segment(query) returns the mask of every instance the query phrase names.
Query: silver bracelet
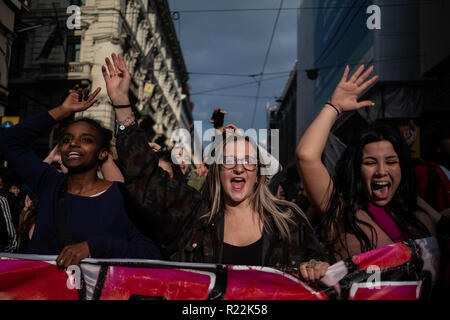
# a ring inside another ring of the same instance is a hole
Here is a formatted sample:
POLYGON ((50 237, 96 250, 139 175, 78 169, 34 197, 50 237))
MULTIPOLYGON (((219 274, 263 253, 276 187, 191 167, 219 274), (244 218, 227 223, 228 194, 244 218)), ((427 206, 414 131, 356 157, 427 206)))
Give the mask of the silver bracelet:
POLYGON ((117 128, 116 132, 117 134, 118 130, 124 131, 126 128, 131 126, 137 123, 136 122, 134 115, 131 116, 127 117, 126 119, 122 121, 117 121, 116 119, 117 128))

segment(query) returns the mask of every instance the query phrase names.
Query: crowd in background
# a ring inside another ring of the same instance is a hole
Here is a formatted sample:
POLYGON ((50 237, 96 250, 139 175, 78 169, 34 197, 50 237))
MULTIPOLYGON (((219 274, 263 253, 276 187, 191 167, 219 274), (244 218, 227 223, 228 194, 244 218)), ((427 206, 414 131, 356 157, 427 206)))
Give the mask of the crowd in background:
POLYGON ((432 142, 435 147, 429 159, 411 159, 409 149, 417 135, 414 123, 401 135, 397 128, 378 122, 357 133, 336 165, 336 174, 332 177, 321 161, 327 138, 334 123, 341 113, 372 106, 370 101, 357 102, 362 92, 376 81, 376 77, 369 78, 373 68, 360 67, 351 77, 347 68, 333 95, 302 137, 290 163, 282 164, 278 172, 270 176, 260 175, 259 146, 250 139, 236 134, 238 129, 232 125, 224 127, 225 110, 214 109, 211 121, 223 140, 219 157, 228 160, 221 164, 191 166, 186 159, 187 150, 182 148, 169 149, 148 140, 143 123, 135 117, 128 99, 129 75, 121 56, 112 55, 113 64, 108 58, 102 71, 117 120, 126 129, 118 130, 115 146, 110 143, 112 134, 90 119, 77 119, 63 129, 58 143, 45 159, 38 159, 29 146, 33 139, 58 122, 93 105, 100 88, 91 93, 76 87, 60 105, 1 133, 0 142, 7 164, 0 172, 0 252, 51 254, 57 255, 57 265, 62 268, 88 257, 140 258, 235 264, 265 265, 297 268, 304 279, 311 281, 318 280, 333 262, 395 242, 432 236, 448 237, 450 208, 450 130, 444 124, 432 142), (245 145, 245 153, 240 155, 231 147, 231 154, 226 146, 236 146, 240 141, 245 145))

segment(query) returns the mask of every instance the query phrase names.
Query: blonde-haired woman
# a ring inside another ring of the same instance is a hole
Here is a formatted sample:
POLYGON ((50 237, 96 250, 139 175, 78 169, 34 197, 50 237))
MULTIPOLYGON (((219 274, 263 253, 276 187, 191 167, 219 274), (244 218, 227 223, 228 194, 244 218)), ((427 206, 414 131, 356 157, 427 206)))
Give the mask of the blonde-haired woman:
POLYGON ((251 265, 300 268, 301 274, 306 280, 315 281, 324 275, 329 264, 321 261, 325 258, 309 224, 296 206, 274 199, 267 188, 264 175, 260 174, 262 168, 258 163, 258 150, 256 145, 247 138, 228 139, 216 154, 216 159, 224 159, 223 164, 219 161, 210 167, 202 195, 182 181, 171 180, 166 172, 158 167, 158 158, 147 143, 145 130, 135 121, 128 98, 130 77, 122 57, 112 54, 113 65, 108 58, 103 71, 108 94, 115 108, 119 129, 116 145, 122 166, 128 192, 136 207, 133 218, 143 233, 152 237, 160 246, 163 258, 178 261, 251 265))
MULTIPOLYGON (((325 259, 320 247, 311 230, 310 224, 304 214, 294 203, 277 199, 269 190, 267 182, 267 176, 261 173, 263 166, 259 160, 259 147, 250 137, 231 135, 226 140, 209 169, 207 179, 202 190, 203 197, 208 204, 209 210, 200 219, 206 219, 207 224, 223 224, 223 242, 221 250, 221 262, 228 264, 266 265, 292 267, 300 265, 303 277, 308 278, 308 269, 315 264, 314 260, 308 264, 302 262, 312 259, 325 259)), ((316 274, 313 278, 321 278, 329 264, 322 262, 316 262, 316 274)))

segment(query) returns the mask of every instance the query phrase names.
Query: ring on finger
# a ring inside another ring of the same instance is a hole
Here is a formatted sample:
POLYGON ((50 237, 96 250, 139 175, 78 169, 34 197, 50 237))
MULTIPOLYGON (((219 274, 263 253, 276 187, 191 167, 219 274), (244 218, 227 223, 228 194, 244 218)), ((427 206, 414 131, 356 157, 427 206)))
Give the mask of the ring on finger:
POLYGON ((309 261, 308 262, 306 266, 308 268, 314 268, 316 266, 317 262, 315 259, 313 259, 309 261))

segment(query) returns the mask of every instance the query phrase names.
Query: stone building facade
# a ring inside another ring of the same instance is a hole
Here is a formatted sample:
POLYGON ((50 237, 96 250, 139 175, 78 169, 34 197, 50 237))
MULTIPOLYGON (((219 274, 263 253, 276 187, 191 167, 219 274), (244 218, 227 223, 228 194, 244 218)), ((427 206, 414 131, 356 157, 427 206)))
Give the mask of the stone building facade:
POLYGON ((28 10, 26 1, 12 0, 0 0, 0 116, 3 116, 7 105, 9 92, 8 85, 8 76, 11 57, 12 46, 14 41, 17 36, 14 29, 16 16, 21 10, 28 10))
MULTIPOLYGON (((149 134, 160 143, 171 145, 170 138, 173 131, 178 128, 190 128, 192 124, 192 104, 189 98, 188 76, 180 45, 177 38, 167 0, 69 0, 55 2, 50 0, 32 0, 31 5, 31 14, 23 15, 20 20, 22 27, 35 27, 20 38, 15 47, 15 57, 11 70, 10 83, 15 87, 17 94, 10 99, 9 113, 27 117, 43 109, 58 105, 64 97, 65 93, 77 83, 92 88, 101 87, 102 90, 98 97, 98 103, 85 112, 79 113, 75 117, 90 117, 98 120, 113 131, 115 125, 115 116, 107 95, 101 69, 106 57, 110 57, 111 53, 122 54, 132 77, 132 81, 129 96, 138 113, 150 116, 153 121, 149 134)), ((48 144, 52 145, 52 134, 48 144)))

